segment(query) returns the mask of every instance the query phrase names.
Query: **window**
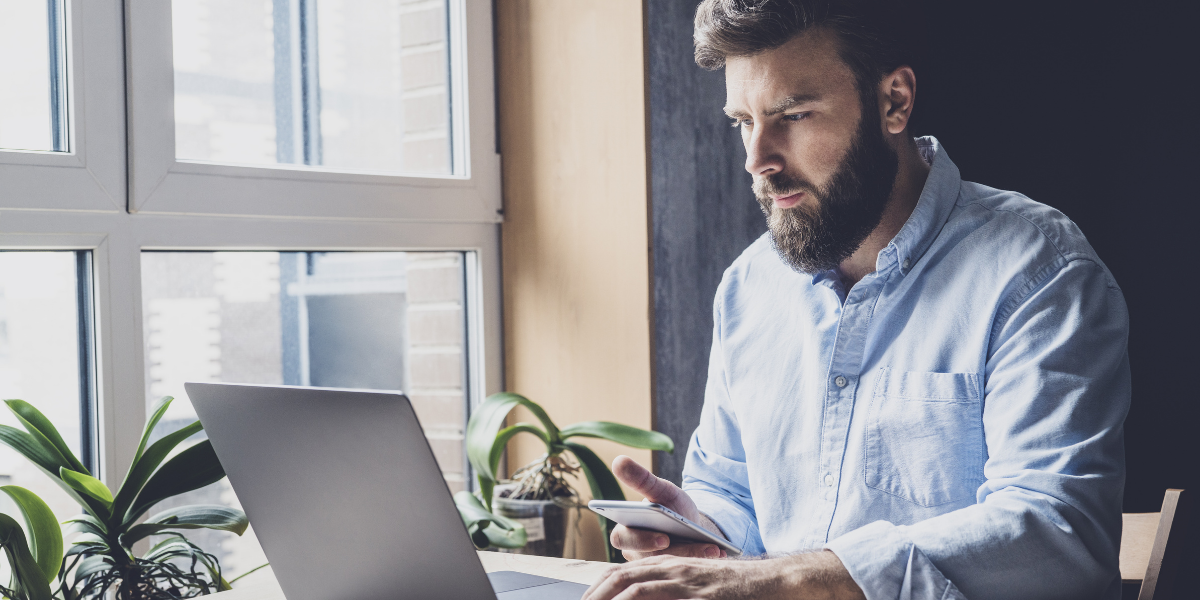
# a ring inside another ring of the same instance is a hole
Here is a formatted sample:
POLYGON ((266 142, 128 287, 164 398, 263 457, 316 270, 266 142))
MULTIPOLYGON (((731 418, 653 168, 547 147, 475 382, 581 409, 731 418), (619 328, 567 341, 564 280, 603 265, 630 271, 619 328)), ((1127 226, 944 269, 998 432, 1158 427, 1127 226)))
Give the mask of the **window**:
POLYGON ((450 488, 464 489, 465 459, 462 451, 466 396, 465 260, 462 252, 143 252, 142 257, 142 307, 147 411, 163 396, 179 396, 160 425, 164 433, 197 418, 182 391, 184 381, 203 381, 297 385, 406 391, 426 431, 450 488))
MULTIPOLYGON (((92 443, 91 335, 89 319, 81 318, 90 304, 90 286, 87 278, 88 252, 0 252, 0 398, 25 400, 35 405, 55 423, 66 442, 85 464, 93 462, 92 443)), ((65 520, 77 514, 78 508, 74 501, 36 467, 7 446, 0 446, 0 485, 18 485, 33 491, 45 500, 58 517, 65 520)), ((0 423, 19 428, 20 424, 6 407, 0 410, 0 423)), ((11 515, 17 514, 8 497, 0 497, 0 510, 11 515)))
POLYGON ((356 0, 175 0, 173 24, 176 154, 178 159, 248 164, 294 164, 391 173, 444 174, 454 173, 448 37, 446 1, 356 0))
MULTIPOLYGON (((464 374, 466 338, 464 302, 465 262, 459 252, 146 252, 142 253, 142 295, 147 411, 163 396, 178 396, 154 434, 158 438, 197 418, 182 389, 185 380, 405 390, 417 413, 451 490, 465 489, 464 427, 467 399, 464 374)), ((224 568, 235 575, 264 562, 252 529, 241 538, 222 532, 200 532, 204 546, 221 558, 224 568)), ((238 505, 236 495, 226 480, 172 500, 172 504, 210 503, 238 505)))
POLYGON ((51 0, 47 2, 20 1, 0 3, 0 55, 21 59, 0 61, 0 80, 6 83, 0 87, 0 148, 42 151, 67 151, 66 120, 65 57, 63 7, 60 1, 51 0))
MULTIPOLYGON (((17 0, 0 5, 0 76, 20 84, 0 87, 0 292, 0 323, 21 322, 17 329, 0 327, 0 393, 24 396, 50 415, 91 456, 101 477, 113 486, 124 476, 146 418, 147 402, 164 394, 180 398, 168 418, 185 420, 193 416, 180 384, 188 379, 405 389, 416 407, 451 489, 469 486, 461 437, 471 405, 500 387, 498 214, 500 189, 494 130, 490 1, 484 0, 190 0, 144 3, 127 12, 121 0, 17 0), (33 370, 13 344, 27 345, 31 335, 55 353, 33 370), (36 292, 45 297, 22 304, 14 299, 36 292)), ((214 539, 232 577, 260 561, 250 540, 214 539)), ((0 453, 0 474, 33 485, 0 453)), ((206 501, 237 502, 230 489, 213 486, 206 501)))
POLYGON ((144 213, 380 219, 497 223, 500 204, 491 57, 490 1, 482 0, 179 0, 149 4, 129 13, 130 163, 129 210, 144 213))

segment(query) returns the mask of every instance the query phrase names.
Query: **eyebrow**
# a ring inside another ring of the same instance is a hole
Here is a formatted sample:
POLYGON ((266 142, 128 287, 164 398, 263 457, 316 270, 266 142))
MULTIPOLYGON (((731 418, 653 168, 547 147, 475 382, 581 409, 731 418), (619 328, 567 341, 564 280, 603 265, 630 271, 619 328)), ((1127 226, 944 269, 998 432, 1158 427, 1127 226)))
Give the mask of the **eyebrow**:
MULTIPOLYGON (((789 96, 778 102, 763 112, 763 116, 772 116, 783 112, 796 106, 817 100, 819 96, 812 94, 802 94, 789 96)), ((749 114, 741 110, 726 107, 724 110, 725 114, 731 118, 750 118, 749 114)))

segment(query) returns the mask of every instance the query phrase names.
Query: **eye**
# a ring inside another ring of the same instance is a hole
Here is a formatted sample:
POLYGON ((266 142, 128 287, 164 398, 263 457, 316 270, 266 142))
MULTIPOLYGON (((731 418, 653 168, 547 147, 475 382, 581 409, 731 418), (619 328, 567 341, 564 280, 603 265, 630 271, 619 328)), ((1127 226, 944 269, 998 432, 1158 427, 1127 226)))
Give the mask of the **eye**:
POLYGON ((783 115, 783 120, 788 121, 797 122, 808 118, 812 114, 809 112, 803 112, 801 113, 787 114, 783 115))
POLYGON ((734 128, 745 127, 749 126, 753 124, 751 120, 747 119, 733 119, 731 126, 734 128))

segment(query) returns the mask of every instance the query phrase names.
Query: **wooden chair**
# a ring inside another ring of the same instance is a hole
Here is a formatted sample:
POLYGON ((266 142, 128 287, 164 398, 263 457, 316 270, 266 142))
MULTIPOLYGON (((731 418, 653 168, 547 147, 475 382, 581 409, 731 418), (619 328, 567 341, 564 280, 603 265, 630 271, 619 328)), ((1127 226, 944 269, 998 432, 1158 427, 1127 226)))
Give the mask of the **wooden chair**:
POLYGON ((1185 521, 1188 516, 1188 507, 1181 506, 1183 490, 1167 489, 1160 513, 1124 513, 1119 563, 1123 585, 1123 597, 1141 600, 1169 600, 1173 598, 1183 599, 1183 595, 1175 577, 1182 551, 1185 521), (1171 536, 1173 528, 1176 534, 1171 536))

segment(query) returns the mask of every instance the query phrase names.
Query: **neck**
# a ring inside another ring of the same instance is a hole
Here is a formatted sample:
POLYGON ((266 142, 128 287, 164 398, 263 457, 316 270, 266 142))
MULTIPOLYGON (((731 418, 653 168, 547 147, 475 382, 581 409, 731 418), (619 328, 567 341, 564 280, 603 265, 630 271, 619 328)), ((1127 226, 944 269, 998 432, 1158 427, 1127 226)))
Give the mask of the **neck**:
POLYGON ((915 208, 925 184, 930 168, 921 157, 914 140, 906 136, 897 149, 899 161, 896 181, 880 222, 854 253, 839 265, 844 288, 847 292, 865 276, 875 271, 878 253, 887 246, 900 230, 915 208))

